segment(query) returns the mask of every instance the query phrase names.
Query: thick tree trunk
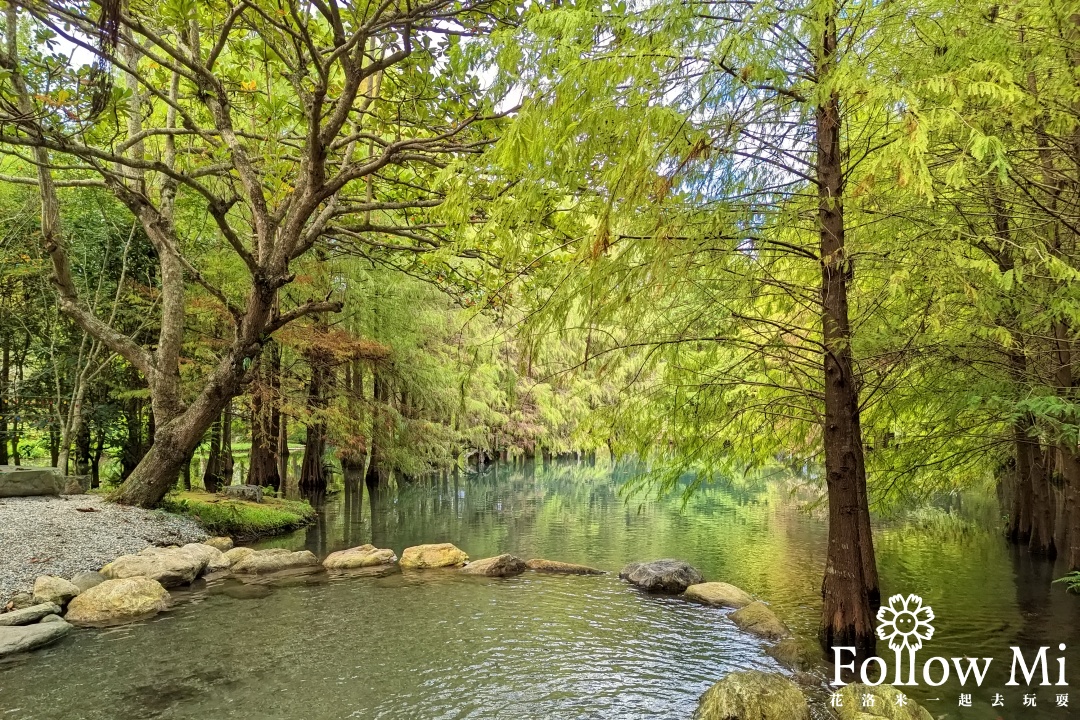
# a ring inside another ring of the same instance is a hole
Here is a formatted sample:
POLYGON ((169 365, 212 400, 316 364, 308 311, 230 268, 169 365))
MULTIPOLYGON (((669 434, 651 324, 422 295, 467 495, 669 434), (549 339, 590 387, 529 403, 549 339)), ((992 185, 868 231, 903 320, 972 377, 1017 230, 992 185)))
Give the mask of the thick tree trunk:
POLYGON ((328 482, 324 457, 326 447, 327 427, 325 418, 322 414, 326 406, 327 388, 331 380, 330 359, 325 352, 313 348, 308 357, 311 372, 308 390, 307 404, 310 417, 306 425, 306 440, 299 482, 300 491, 308 497, 319 497, 325 494, 328 482))
POLYGON ((92 461, 91 454, 91 435, 89 423, 83 421, 79 426, 75 441, 75 474, 81 476, 89 475, 92 461))
POLYGON ((91 470, 91 480, 90 487, 94 489, 100 487, 100 466, 104 451, 106 433, 105 428, 103 423, 95 423, 97 426, 97 434, 96 441, 92 455, 91 470))
POLYGON ((0 465, 7 465, 9 461, 8 444, 9 440, 8 429, 8 419, 9 401, 8 397, 10 385, 10 351, 8 334, 0 334, 0 340, 3 344, 0 354, 0 465))
MULTIPOLYGON (((824 455, 829 504, 829 540, 825 574, 822 588, 823 608, 820 638, 823 647, 852 646, 861 655, 873 654, 875 639, 871 598, 879 595, 868 508, 860 422, 859 392, 853 364, 847 290, 852 265, 846 254, 842 199, 844 188, 840 137, 841 125, 839 96, 835 91, 816 107, 817 175, 819 200, 822 324, 824 351, 824 455)), ((819 82, 828 79, 834 70, 837 42, 835 7, 825 19, 817 61, 819 82)))
POLYGON ((1050 485, 1050 478, 1054 471, 1053 464, 1054 449, 1049 447, 1045 451, 1035 453, 1037 464, 1032 468, 1031 481, 1031 527, 1028 548, 1031 553, 1052 558, 1056 556, 1053 521, 1054 517, 1050 485))
POLYGON ((220 474, 223 486, 233 485, 235 461, 232 444, 232 426, 233 422, 232 403, 231 398, 226 404, 222 414, 221 455, 220 474))
POLYGON ((267 365, 260 373, 260 381, 252 390, 251 437, 250 464, 247 483, 262 486, 268 486, 278 490, 281 484, 278 465, 279 425, 280 418, 277 402, 276 384, 280 360, 280 354, 274 342, 264 356, 267 365))

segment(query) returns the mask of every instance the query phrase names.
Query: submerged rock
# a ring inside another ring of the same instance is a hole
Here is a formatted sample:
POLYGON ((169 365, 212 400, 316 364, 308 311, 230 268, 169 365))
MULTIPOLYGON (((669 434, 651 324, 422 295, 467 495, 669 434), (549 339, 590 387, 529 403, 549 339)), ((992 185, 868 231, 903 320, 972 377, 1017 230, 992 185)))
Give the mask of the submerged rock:
POLYGON ((217 549, 223 553, 225 553, 234 548, 234 542, 231 537, 223 536, 219 536, 204 540, 203 543, 217 549))
POLYGON ((889 685, 869 686, 859 683, 855 683, 843 687, 840 691, 841 705, 834 710, 841 720, 874 720, 874 718, 886 718, 890 720, 933 720, 933 715, 905 695, 903 706, 899 705, 897 701, 902 692, 889 685), (872 705, 866 704, 866 696, 872 697, 872 705))
MULTIPOLYGON (((137 555, 123 555, 101 568, 101 574, 110 579, 121 579, 135 577, 148 577, 158 582, 164 587, 173 587, 189 584, 197 578, 206 567, 210 557, 209 553, 189 545, 182 548, 146 548, 137 555)), ((207 551, 217 552, 207 546, 200 546, 207 551)))
POLYGON ((46 645, 59 639, 71 631, 72 626, 61 620, 57 622, 41 623, 23 626, 0 627, 0 658, 16 653, 29 651, 46 645))
POLYGON ((72 584, 79 588, 81 593, 105 581, 107 578, 99 572, 93 571, 76 573, 71 579, 72 584))
POLYGON ((373 567, 392 564, 397 561, 397 557, 393 550, 377 548, 369 543, 361 546, 334 552, 327 556, 321 564, 328 569, 351 569, 373 567))
POLYGON ((461 568, 461 572, 468 574, 479 575, 490 577, 507 577, 519 575, 525 571, 526 565, 521 559, 508 553, 497 556, 473 561, 461 568))
POLYGON ((759 601, 755 601, 729 615, 730 619, 741 629, 752 634, 774 640, 789 636, 790 632, 786 625, 782 622, 768 606, 759 601))
POLYGON ((795 671, 806 671, 812 668, 820 655, 820 651, 804 645, 794 638, 786 638, 766 648, 766 654, 773 658, 786 667, 795 671))
POLYGON ((59 577, 43 575, 36 578, 34 583, 33 592, 34 601, 39 604, 48 603, 63 606, 80 593, 80 589, 68 580, 59 577))
POLYGON ((778 673, 770 673, 754 670, 732 672, 708 689, 702 696, 693 720, 810 720, 810 712, 805 696, 792 681, 778 673))
POLYGON ((469 559, 468 555, 451 543, 441 543, 437 544, 428 544, 410 547, 403 551, 399 564, 403 569, 419 569, 453 567, 464 565, 469 559))
POLYGON ((233 564, 232 569, 233 573, 264 574, 300 568, 319 566, 316 556, 307 550, 294 552, 279 548, 251 552, 233 564))
POLYGON ((663 559, 646 563, 631 563, 621 571, 619 577, 650 592, 677 594, 684 592, 688 586, 703 583, 705 579, 697 569, 685 562, 674 559, 663 559))
POLYGON ((37 622, 48 615, 62 612, 62 608, 57 604, 50 602, 46 602, 25 608, 5 613, 0 614, 0 626, 19 626, 31 624, 37 622))
POLYGON ((605 571, 587 566, 564 562, 544 559, 531 559, 526 562, 526 567, 536 572, 559 574, 590 575, 594 575, 605 574, 605 571))
POLYGON ((752 596, 736 586, 721 582, 709 582, 690 585, 685 591, 684 596, 688 599, 719 607, 741 608, 753 602, 752 596))
POLYGON ((167 608, 169 595, 161 583, 144 575, 125 578, 108 580, 80 594, 69 605, 64 619, 76 624, 99 626, 119 624, 136 621, 150 617, 167 608))

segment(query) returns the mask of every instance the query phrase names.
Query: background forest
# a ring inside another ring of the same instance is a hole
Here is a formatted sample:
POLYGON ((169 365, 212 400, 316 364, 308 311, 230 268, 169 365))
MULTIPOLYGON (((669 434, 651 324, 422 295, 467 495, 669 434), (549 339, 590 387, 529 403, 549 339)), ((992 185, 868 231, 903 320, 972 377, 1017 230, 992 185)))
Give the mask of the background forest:
POLYGON ((1061 555, 1080 570, 1080 463, 1076 401, 1080 195, 1080 3, 1040 0, 1003 3, 821 0, 515 4, 501 0, 435 0, 425 3, 43 2, 8 3, 0 105, 2 269, 0 284, 0 464, 46 461, 114 487, 119 501, 153 507, 175 487, 241 482, 322 492, 339 468, 363 472, 372 488, 490 460, 569 454, 644 462, 639 486, 669 491, 687 470, 701 482, 763 466, 809 468, 832 513, 822 640, 872 645, 872 614, 880 600, 868 513, 973 485, 997 489, 1006 535, 1041 556, 1061 555))

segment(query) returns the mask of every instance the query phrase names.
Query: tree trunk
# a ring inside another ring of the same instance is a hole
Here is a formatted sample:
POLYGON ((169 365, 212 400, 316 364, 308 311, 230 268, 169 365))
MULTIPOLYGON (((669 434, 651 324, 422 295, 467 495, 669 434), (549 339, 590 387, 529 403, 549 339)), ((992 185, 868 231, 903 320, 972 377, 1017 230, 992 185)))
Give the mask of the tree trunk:
MULTIPOLYGON (((873 654, 875 642, 871 597, 879 594, 869 519, 859 411, 858 385, 854 372, 847 292, 852 265, 846 256, 843 205, 844 184, 841 149, 841 121, 839 95, 835 90, 816 106, 816 171, 819 194, 818 212, 822 277, 821 291, 824 356, 824 455, 829 504, 829 540, 825 574, 822 587, 823 611, 820 638, 823 647, 852 646, 860 656, 873 654)), ((816 65, 819 83, 828 80, 834 71, 837 48, 836 9, 834 4, 824 21, 816 65)))
POLYGON ((299 482, 300 491, 307 496, 320 497, 325 494, 328 482, 324 457, 326 447, 327 425, 323 414, 326 405, 327 387, 331 380, 330 358, 325 352, 315 347, 308 355, 311 375, 308 390, 307 404, 310 416, 306 426, 306 440, 299 482))
POLYGON ((91 434, 88 422, 81 422, 75 440, 75 474, 81 476, 89 475, 92 461, 91 454, 91 434))
POLYGON ((8 429, 8 421, 10 377, 10 351, 8 334, 4 333, 0 336, 3 346, 0 352, 0 465, 7 465, 9 461, 8 444, 9 440, 8 429))
POLYGON ((275 381, 280 356, 276 343, 272 343, 268 354, 264 354, 264 358, 269 361, 264 369, 260 371, 260 381, 252 390, 251 433, 250 465, 247 483, 255 485, 272 487, 277 491, 280 487, 281 481, 278 462, 279 426, 280 418, 276 400, 275 381))
POLYGON ((222 414, 221 452, 220 477, 224 486, 233 485, 235 460, 233 453, 232 440, 232 426, 233 422, 232 401, 231 398, 226 404, 222 414))
POLYGON ((203 477, 203 484, 206 491, 210 493, 217 493, 222 483, 221 468, 221 450, 223 418, 219 415, 214 421, 210 429, 209 449, 206 466, 203 477))
POLYGON ((97 426, 97 436, 92 456, 91 467, 91 480, 90 487, 93 489, 100 487, 100 464, 103 456, 106 433, 104 423, 95 423, 97 426))
POLYGON ((377 364, 373 368, 373 396, 372 423, 368 466, 365 478, 365 483, 369 489, 384 487, 388 481, 388 475, 383 456, 384 445, 388 431, 386 427, 386 414, 384 406, 388 397, 388 391, 380 369, 377 364))

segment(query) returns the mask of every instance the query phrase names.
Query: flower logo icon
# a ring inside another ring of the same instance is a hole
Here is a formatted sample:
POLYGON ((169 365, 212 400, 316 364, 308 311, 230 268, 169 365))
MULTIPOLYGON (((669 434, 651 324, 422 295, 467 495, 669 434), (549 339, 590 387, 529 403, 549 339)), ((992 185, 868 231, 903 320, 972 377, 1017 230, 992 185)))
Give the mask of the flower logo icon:
POLYGON ((890 647, 899 654, 904 648, 913 654, 922 647, 923 642, 928 640, 933 636, 934 628, 930 623, 935 617, 930 605, 924 606, 921 597, 911 594, 906 597, 897 593, 889 599, 889 604, 880 608, 876 617, 880 623, 877 629, 877 633, 880 639, 888 641, 890 647))

